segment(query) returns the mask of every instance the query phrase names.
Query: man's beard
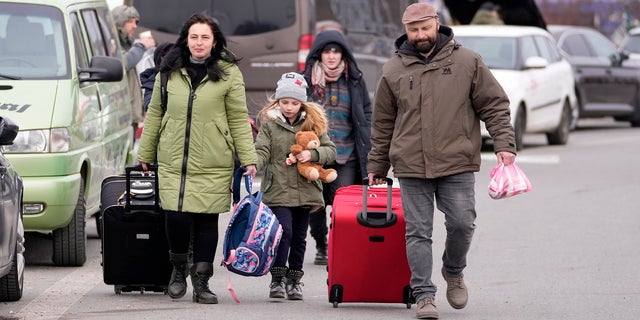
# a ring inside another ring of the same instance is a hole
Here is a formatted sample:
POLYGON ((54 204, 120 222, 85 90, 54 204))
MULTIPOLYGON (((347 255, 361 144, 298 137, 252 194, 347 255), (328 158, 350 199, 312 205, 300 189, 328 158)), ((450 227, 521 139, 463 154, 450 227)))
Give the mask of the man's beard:
POLYGON ((412 40, 411 42, 413 46, 417 49, 417 51, 423 54, 425 54, 431 51, 434 47, 436 42, 435 39, 429 37, 425 39, 425 41, 412 40))

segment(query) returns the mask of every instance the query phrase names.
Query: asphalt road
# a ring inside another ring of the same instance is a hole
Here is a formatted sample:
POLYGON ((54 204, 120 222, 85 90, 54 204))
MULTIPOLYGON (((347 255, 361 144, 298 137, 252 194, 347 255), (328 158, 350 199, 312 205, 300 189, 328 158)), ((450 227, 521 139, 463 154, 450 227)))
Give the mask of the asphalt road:
MULTIPOLYGON (((439 289, 436 301, 442 319, 570 319, 638 319, 640 307, 640 219, 637 199, 640 192, 640 130, 605 120, 582 122, 578 131, 572 133, 568 146, 548 146, 543 136, 527 136, 527 145, 516 160, 532 182, 533 192, 502 200, 492 200, 487 196, 488 175, 496 160, 491 153, 484 153, 482 169, 477 175, 477 229, 468 258, 468 267, 465 272, 470 298, 468 307, 456 311, 446 303, 444 281, 436 271, 433 278, 439 289)), ((89 224, 89 259, 85 266, 77 268, 52 267, 50 260, 50 238, 30 234, 27 245, 28 254, 24 296, 20 302, 0 303, 0 319, 299 319, 412 319, 415 315, 415 306, 408 310, 403 304, 342 303, 335 309, 327 300, 326 267, 313 265, 314 241, 309 237, 303 282, 304 301, 271 301, 268 297, 269 276, 258 278, 240 277, 217 266, 211 285, 221 301, 217 306, 191 303, 191 288, 183 299, 172 301, 168 296, 152 293, 114 295, 113 287, 103 284, 99 243, 92 220, 89 224), (227 291, 229 281, 242 301, 235 304, 227 291)), ((445 237, 442 214, 437 211, 433 238, 435 270, 440 270, 440 258, 445 237)), ((215 265, 220 262, 220 241, 215 265)), ((220 221, 223 227, 228 214, 220 221)))

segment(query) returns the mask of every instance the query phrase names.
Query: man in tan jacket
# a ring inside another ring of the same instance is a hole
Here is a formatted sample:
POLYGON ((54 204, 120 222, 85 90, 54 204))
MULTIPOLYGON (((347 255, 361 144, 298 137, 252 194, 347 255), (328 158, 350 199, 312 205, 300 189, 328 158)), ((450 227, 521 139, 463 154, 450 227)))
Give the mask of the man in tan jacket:
POLYGON ((373 176, 386 176, 391 166, 395 177, 399 179, 406 224, 406 240, 408 261, 412 271, 411 286, 418 305, 416 317, 422 319, 437 319, 439 315, 435 303, 436 286, 431 281, 433 260, 431 247, 435 204, 444 213, 447 235, 443 257, 442 273, 448 285, 446 297, 451 306, 459 310, 467 305, 468 295, 462 272, 466 265, 466 258, 475 228, 475 172, 479 171, 481 145, 480 120, 484 121, 493 141, 498 162, 507 165, 514 162, 516 149, 513 129, 510 123, 509 99, 479 55, 455 42, 451 28, 440 25, 435 9, 427 3, 417 3, 408 6, 402 18, 406 33, 396 40, 397 51, 384 66, 376 91, 372 117, 372 148, 368 156, 367 170, 370 183, 377 184, 383 182, 373 176))

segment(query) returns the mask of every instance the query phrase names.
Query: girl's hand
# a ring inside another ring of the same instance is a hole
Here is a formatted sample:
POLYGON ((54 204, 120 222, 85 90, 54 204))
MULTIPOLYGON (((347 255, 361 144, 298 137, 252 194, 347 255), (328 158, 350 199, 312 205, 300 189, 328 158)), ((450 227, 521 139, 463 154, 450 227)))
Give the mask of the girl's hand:
POLYGON ((307 162, 311 160, 311 152, 308 150, 303 150, 302 152, 295 156, 300 162, 307 162))
POLYGON ((253 179, 257 173, 257 169, 255 165, 251 164, 246 166, 246 170, 243 174, 243 176, 250 175, 253 179))

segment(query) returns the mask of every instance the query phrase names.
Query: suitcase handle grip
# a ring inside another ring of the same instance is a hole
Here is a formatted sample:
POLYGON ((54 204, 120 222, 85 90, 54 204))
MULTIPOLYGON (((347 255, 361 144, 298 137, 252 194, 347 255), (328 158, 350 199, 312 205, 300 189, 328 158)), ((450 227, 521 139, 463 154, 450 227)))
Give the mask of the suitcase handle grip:
MULTIPOLYGON (((392 217, 392 193, 393 179, 388 177, 374 176, 374 179, 383 179, 386 183, 388 188, 387 199, 386 221, 391 221, 392 217)), ((362 211, 363 219, 366 221, 368 217, 367 206, 368 191, 369 185, 369 181, 368 177, 364 177, 362 181, 363 191, 362 211)))
MULTIPOLYGON (((129 212, 131 209, 131 173, 135 171, 136 172, 143 172, 143 169, 141 165, 137 165, 133 166, 126 166, 125 171, 125 183, 126 193, 125 212, 129 212)), ((154 204, 156 209, 160 210, 159 184, 158 171, 158 166, 155 164, 149 164, 147 167, 150 172, 152 173, 155 178, 154 189, 154 204)))

